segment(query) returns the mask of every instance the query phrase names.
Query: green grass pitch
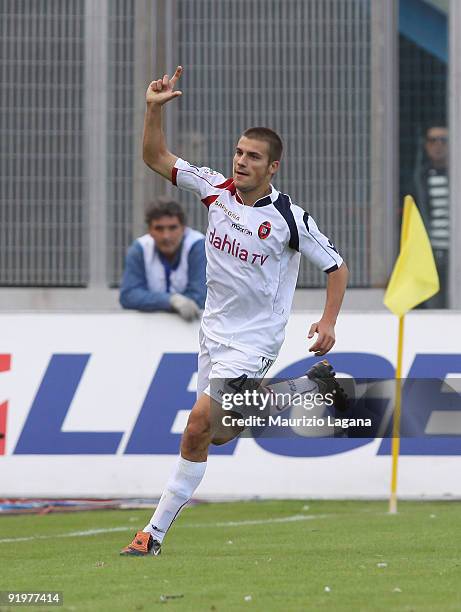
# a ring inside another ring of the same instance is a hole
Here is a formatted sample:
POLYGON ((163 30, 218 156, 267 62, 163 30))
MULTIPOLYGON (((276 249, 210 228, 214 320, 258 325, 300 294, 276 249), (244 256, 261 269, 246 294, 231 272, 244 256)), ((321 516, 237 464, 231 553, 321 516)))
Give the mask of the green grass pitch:
MULTIPOLYGON (((186 509, 167 537, 161 557, 135 558, 119 557, 119 550, 130 541, 134 532, 145 524, 150 515, 149 510, 99 511, 82 513, 0 517, 0 589, 21 591, 58 590, 64 592, 64 606, 32 609, 92 611, 139 611, 143 610, 214 611, 252 610, 265 611, 361 611, 444 612, 461 610, 461 505, 457 502, 400 502, 398 515, 389 516, 385 502, 304 501, 300 500, 203 504, 186 509)), ((20 608, 3 606, 3 610, 20 608)))

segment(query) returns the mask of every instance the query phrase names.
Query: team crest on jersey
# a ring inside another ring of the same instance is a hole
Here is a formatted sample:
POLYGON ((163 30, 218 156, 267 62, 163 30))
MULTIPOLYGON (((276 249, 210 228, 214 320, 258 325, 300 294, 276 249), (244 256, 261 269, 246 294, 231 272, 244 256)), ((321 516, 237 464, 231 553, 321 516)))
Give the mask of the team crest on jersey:
POLYGON ((271 223, 268 221, 264 221, 259 227, 258 231, 258 235, 260 239, 265 239, 270 235, 271 229, 271 223))

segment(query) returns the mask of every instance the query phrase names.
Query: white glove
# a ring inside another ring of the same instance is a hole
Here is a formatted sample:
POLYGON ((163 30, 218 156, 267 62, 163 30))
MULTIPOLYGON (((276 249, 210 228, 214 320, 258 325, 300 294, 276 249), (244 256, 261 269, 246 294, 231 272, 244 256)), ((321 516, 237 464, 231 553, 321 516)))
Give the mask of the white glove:
POLYGON ((171 295, 170 302, 171 306, 181 317, 187 321, 191 321, 195 319, 200 317, 200 310, 196 303, 191 299, 179 293, 171 295))

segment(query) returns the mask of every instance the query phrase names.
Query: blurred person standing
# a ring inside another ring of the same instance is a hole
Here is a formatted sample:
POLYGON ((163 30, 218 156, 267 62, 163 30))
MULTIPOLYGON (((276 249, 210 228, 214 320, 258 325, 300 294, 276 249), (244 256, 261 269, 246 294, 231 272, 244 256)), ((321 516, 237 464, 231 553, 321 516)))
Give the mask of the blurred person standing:
POLYGON ((448 300, 449 258, 450 240, 450 209, 448 163, 449 157, 448 128, 434 125, 426 130, 423 149, 416 163, 411 193, 414 197, 421 214, 429 236, 440 280, 440 292, 424 303, 423 308, 448 308, 448 300))
POLYGON ((124 272, 120 289, 120 303, 123 308, 149 312, 176 312, 185 320, 190 321, 199 318, 205 302, 206 294, 206 263, 204 235, 186 225, 185 213, 179 203, 166 197, 160 197, 146 208, 145 219, 148 229, 147 233, 135 240, 127 252, 124 272))

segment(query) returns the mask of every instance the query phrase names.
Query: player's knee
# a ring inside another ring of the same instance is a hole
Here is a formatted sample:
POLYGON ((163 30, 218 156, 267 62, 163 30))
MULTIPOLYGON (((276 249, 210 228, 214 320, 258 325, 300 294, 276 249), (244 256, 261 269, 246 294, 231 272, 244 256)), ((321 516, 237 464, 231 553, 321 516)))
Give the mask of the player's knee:
POLYGON ((195 418, 191 416, 193 418, 190 418, 185 430, 183 438, 188 447, 195 448, 203 445, 210 437, 210 425, 209 420, 203 417, 199 417, 195 418))

